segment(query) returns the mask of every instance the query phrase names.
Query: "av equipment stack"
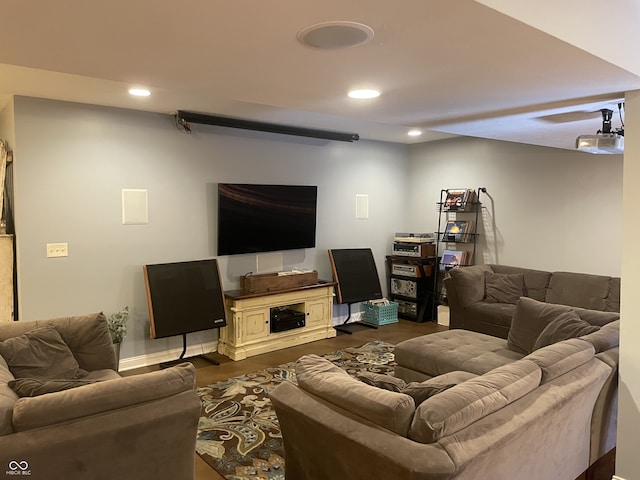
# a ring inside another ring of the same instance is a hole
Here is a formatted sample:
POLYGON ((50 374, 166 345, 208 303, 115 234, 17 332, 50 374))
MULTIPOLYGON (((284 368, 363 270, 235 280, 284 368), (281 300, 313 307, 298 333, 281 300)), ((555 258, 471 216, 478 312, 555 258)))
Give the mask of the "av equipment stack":
POLYGON ((390 299, 398 304, 398 317, 413 321, 420 322, 433 320, 433 282, 434 266, 436 262, 434 238, 432 234, 418 233, 396 233, 392 247, 392 255, 386 257, 390 299))

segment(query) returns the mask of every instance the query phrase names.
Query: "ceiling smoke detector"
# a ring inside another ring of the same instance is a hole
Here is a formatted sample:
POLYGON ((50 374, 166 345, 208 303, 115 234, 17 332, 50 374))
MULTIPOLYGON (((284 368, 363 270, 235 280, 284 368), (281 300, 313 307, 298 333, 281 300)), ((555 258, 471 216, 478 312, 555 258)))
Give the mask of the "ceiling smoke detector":
POLYGON ((362 45, 370 41, 374 36, 374 30, 367 25, 355 22, 345 21, 330 21, 309 26, 300 31, 297 36, 298 40, 305 45, 324 50, 333 50, 350 48, 362 45))

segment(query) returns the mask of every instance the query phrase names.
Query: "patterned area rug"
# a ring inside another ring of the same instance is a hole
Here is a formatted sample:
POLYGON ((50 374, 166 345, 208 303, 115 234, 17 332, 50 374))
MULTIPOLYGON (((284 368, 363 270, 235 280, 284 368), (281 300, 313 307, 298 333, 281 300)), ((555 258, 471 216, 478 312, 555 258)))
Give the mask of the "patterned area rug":
MULTIPOLYGON (((278 421, 268 395, 270 391, 283 381, 296 382, 294 367, 295 361, 279 366, 236 377, 197 389, 203 405, 199 425, 196 449, 198 454, 213 468, 228 480, 284 480, 284 451, 278 421)), ((370 371, 380 373, 390 373, 394 366, 393 345, 375 340, 363 346, 330 353, 323 356, 353 375, 361 371, 370 371)))

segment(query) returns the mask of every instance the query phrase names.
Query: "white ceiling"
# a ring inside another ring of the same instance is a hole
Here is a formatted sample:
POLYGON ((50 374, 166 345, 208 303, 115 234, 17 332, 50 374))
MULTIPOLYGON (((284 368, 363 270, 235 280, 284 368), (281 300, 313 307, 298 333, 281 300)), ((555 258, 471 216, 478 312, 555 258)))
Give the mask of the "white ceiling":
POLYGON ((180 109, 283 124, 359 133, 362 138, 408 143, 465 135, 573 149, 576 136, 595 132, 602 125, 599 108, 614 109, 614 127, 621 126, 616 107, 627 91, 640 89, 640 59, 629 45, 639 45, 640 2, 629 0, 606 2, 575 0, 541 0, 537 2, 506 0, 366 0, 191 0, 185 3, 167 0, 111 0, 106 2, 63 0, 40 2, 36 10, 30 1, 0 0, 0 96, 23 95, 167 113, 180 109), (298 32, 309 25, 330 21, 354 21, 368 25, 376 32, 371 42, 349 49, 323 50, 305 46, 297 40, 298 32), (380 98, 364 102, 347 98, 348 89, 371 86, 382 91, 380 98), (148 87, 153 94, 146 98, 133 98, 126 92, 130 86, 148 87), (406 136, 408 128, 423 128, 424 134, 416 139, 406 136), (615 37, 603 24, 616 26, 615 37))

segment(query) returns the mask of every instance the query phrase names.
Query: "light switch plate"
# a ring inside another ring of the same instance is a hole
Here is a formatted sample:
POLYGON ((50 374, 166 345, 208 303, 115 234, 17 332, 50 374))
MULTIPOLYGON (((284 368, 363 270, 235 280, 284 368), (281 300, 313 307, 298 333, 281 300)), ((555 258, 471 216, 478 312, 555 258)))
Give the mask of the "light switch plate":
POLYGON ((68 256, 68 243, 50 243, 46 245, 46 250, 47 258, 66 257, 68 256))

